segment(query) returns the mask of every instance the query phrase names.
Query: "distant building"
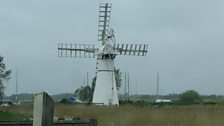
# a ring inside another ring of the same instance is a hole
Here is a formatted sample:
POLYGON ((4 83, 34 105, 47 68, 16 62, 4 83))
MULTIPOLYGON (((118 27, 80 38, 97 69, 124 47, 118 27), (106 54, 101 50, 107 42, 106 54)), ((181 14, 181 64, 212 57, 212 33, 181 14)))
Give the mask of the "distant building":
POLYGON ((12 105, 12 101, 10 100, 0 100, 0 105, 3 106, 7 106, 12 105))
POLYGON ((169 99, 156 99, 155 103, 170 103, 173 102, 169 99))

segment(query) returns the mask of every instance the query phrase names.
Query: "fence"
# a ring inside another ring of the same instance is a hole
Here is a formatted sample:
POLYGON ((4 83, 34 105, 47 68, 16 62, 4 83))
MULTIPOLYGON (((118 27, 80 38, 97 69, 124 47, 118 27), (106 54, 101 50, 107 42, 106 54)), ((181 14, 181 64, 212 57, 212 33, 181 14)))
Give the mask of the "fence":
MULTIPOLYGON (((64 121, 57 122, 55 122, 54 121, 53 126, 97 126, 97 120, 95 119, 91 119, 88 121, 70 121, 64 122, 66 121, 62 122, 64 121)), ((31 121, 0 121, 0 126, 33 126, 33 122, 31 121)))

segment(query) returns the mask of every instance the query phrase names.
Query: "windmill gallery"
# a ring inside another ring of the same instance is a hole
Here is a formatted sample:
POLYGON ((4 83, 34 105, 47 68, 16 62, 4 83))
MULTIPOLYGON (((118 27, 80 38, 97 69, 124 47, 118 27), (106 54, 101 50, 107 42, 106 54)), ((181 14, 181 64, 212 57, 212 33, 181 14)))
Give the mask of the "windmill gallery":
POLYGON ((99 48, 93 45, 87 44, 69 44, 59 43, 58 46, 58 56, 60 57, 64 57, 87 58, 96 58, 96 85, 94 91, 92 102, 93 104, 102 105, 119 105, 119 102, 117 92, 115 77, 115 73, 114 60, 117 55, 125 55, 142 56, 146 56, 147 52, 148 46, 147 44, 117 44, 115 39, 114 30, 109 27, 111 12, 112 5, 107 3, 104 3, 99 5, 99 10, 98 33, 98 42, 101 44, 99 48))

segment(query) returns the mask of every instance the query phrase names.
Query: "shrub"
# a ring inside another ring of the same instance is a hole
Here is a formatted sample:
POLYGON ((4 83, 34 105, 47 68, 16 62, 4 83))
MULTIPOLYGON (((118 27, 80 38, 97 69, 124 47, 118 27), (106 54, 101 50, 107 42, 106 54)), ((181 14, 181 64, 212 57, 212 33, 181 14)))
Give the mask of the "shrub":
POLYGON ((197 94, 199 93, 193 90, 189 90, 185 92, 180 95, 180 100, 178 101, 182 104, 196 104, 201 102, 201 98, 199 94, 197 94))

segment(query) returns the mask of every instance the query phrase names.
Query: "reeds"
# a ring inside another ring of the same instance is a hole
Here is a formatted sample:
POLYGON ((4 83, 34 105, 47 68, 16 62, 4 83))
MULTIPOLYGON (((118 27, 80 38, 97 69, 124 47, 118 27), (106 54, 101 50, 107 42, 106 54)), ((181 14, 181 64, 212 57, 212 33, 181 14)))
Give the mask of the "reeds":
MULTIPOLYGON (((55 110, 54 115, 58 117, 67 117, 74 118, 78 117, 85 120, 92 118, 96 118, 98 122, 98 126, 224 126, 224 105, 215 105, 207 106, 203 105, 187 106, 168 106, 162 107, 158 109, 152 108, 150 106, 146 107, 140 107, 128 105, 125 106, 115 107, 91 106, 83 105, 66 104, 56 103, 55 106, 55 110)), ((7 111, 15 113, 20 113, 32 115, 33 108, 32 104, 28 104, 30 105, 12 106, 4 109, 7 111)))
POLYGON ((60 116, 76 117, 77 116, 83 119, 96 118, 98 121, 99 126, 106 126, 110 125, 117 126, 224 126, 224 107, 220 106, 205 106, 201 105, 197 106, 174 106, 162 107, 158 109, 153 109, 150 107, 123 106, 117 107, 111 107, 83 106, 65 105, 57 104, 56 106, 55 115, 60 116))

